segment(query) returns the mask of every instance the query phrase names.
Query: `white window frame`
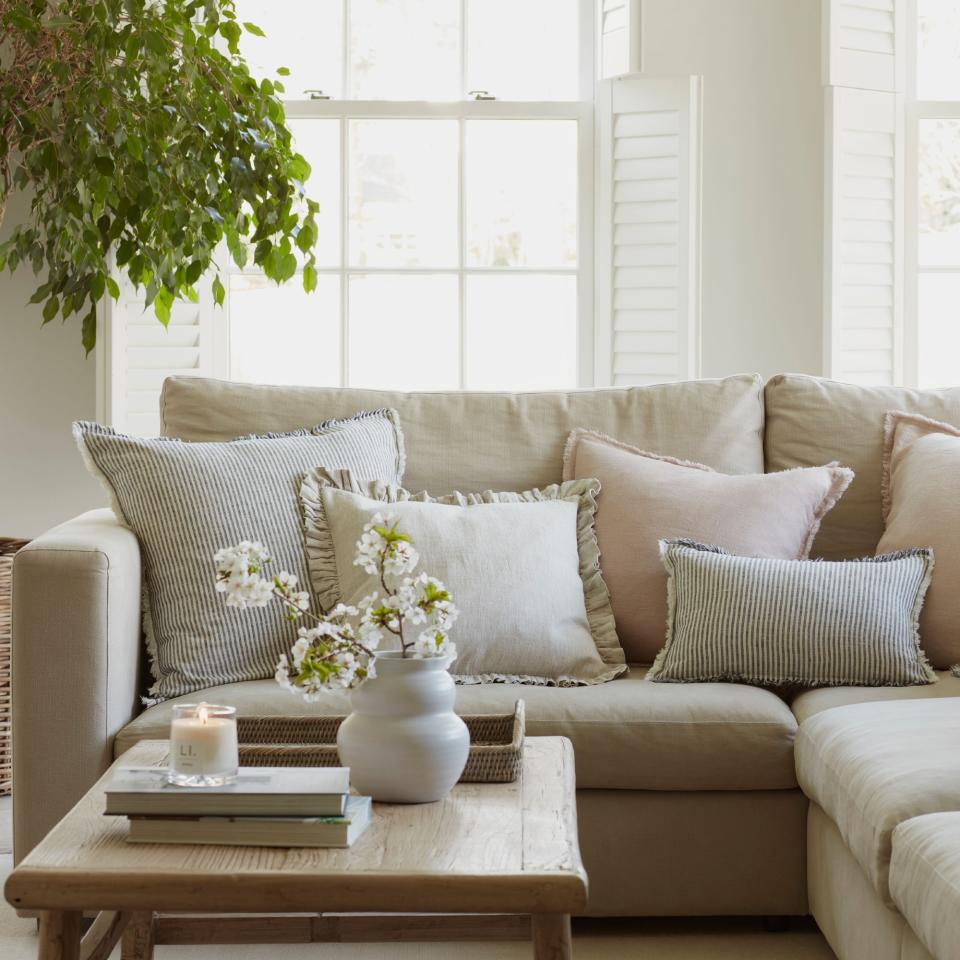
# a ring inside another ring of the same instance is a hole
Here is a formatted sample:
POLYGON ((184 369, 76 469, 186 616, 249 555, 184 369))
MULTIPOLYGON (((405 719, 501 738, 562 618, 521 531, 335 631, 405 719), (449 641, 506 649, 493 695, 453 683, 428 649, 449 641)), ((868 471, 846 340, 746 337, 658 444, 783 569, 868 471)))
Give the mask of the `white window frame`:
MULTIPOLYGON (((456 275, 459 279, 459 389, 465 389, 466 339, 465 279, 472 275, 553 275, 575 276, 577 285, 577 388, 594 385, 596 338, 594 315, 594 248, 595 67, 596 17, 594 0, 579 0, 580 60, 578 72, 580 99, 573 101, 545 101, 469 100, 437 102, 333 99, 288 99, 284 105, 288 120, 334 119, 340 122, 340 263, 335 266, 317 266, 317 274, 340 277, 340 324, 341 342, 340 387, 351 387, 349 376, 349 281, 350 275, 456 275), (568 268, 506 267, 469 267, 466 263, 464 211, 464 133, 467 119, 566 119, 578 123, 577 264, 568 268), (458 175, 458 264, 454 267, 352 267, 349 263, 349 139, 346 125, 354 119, 439 119, 457 119, 459 128, 458 175)), ((216 312, 217 345, 227 352, 218 366, 230 370, 230 311, 229 282, 225 282, 228 292, 222 309, 216 312)), ((249 266, 241 270, 224 258, 225 274, 261 274, 258 268, 249 266)), ((349 50, 350 0, 344 0, 344 51, 349 50)), ((344 56, 342 91, 350 90, 349 56, 344 56)), ((461 57, 461 85, 466 92, 466 56, 461 57)), ((461 0, 462 37, 466 36, 465 0, 461 0)), ((297 284, 299 275, 288 282, 297 284)))
POLYGON ((919 260, 919 125, 922 120, 935 119, 960 119, 960 100, 917 100, 917 50, 918 0, 909 0, 907 11, 906 43, 907 47, 907 64, 905 114, 904 270, 904 381, 907 386, 919 386, 919 346, 920 330, 919 307, 919 274, 951 274, 960 276, 960 266, 920 266, 919 260))

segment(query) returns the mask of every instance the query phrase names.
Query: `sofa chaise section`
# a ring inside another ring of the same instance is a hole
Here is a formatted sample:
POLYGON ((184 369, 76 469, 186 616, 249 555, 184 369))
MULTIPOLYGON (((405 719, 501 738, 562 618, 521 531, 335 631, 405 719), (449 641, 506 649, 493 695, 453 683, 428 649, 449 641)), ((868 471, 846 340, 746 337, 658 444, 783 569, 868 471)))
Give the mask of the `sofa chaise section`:
MULTIPOLYGON (((928 906, 906 875, 910 872, 930 878, 935 869, 960 859, 956 832, 945 830, 938 844, 930 839, 931 827, 941 821, 926 816, 960 809, 960 700, 952 683, 945 679, 941 697, 868 701, 825 709, 801 723, 795 747, 798 781, 811 802, 807 833, 810 904, 813 914, 840 960, 902 960, 924 957, 929 952, 940 960, 957 957, 956 944, 944 954, 932 934, 946 924, 946 918, 933 919, 928 906), (917 822, 928 821, 921 832, 917 822)), ((949 900, 950 883, 936 894, 949 900)))
POLYGON ((850 850, 884 903, 892 907, 889 874, 893 830, 902 822, 923 814, 960 809, 960 698, 861 703, 824 711, 802 725, 795 744, 797 776, 804 793, 832 819, 850 850))
POLYGON ((917 817, 900 824, 893 833, 890 873, 891 894, 894 902, 922 944, 936 960, 951 960, 960 954, 960 812, 944 812, 917 817))

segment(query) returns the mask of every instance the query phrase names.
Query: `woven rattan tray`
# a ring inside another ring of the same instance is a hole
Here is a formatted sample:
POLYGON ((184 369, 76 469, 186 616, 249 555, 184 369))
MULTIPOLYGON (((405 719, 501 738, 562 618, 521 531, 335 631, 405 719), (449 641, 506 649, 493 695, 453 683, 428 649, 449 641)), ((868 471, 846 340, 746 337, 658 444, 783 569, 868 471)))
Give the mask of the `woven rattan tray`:
MULTIPOLYGON (((340 766, 335 739, 343 717, 305 716, 238 717, 240 761, 243 766, 340 766)), ((469 716, 462 717, 469 730, 471 742, 468 760, 460 782, 511 782, 517 779, 521 768, 525 730, 524 701, 517 700, 513 714, 469 716)))
POLYGON ((12 783, 11 714, 11 655, 12 573, 14 555, 29 541, 5 538, 0 538, 0 796, 11 793, 12 783))

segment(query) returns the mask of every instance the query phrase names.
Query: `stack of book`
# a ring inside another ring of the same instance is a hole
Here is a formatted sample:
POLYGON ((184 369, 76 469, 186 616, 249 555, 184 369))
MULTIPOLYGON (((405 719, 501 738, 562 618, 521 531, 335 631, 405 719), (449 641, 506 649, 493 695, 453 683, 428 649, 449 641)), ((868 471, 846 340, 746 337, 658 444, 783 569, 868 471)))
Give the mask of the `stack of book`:
POLYGON ((241 768, 237 781, 221 787, 184 787, 168 784, 165 770, 154 767, 129 767, 118 770, 106 789, 106 815, 128 817, 130 842, 297 847, 349 847, 370 824, 371 799, 349 794, 349 769, 345 768, 241 768))

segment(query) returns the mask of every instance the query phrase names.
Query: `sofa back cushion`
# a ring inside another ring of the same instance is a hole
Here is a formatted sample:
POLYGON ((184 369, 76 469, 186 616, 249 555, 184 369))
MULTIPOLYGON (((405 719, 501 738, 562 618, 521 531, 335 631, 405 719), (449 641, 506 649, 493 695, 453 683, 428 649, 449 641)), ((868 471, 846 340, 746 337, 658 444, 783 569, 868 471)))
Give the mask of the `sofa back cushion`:
POLYGON ((428 490, 437 496, 456 490, 466 493, 544 487, 561 479, 564 442, 573 428, 582 427, 608 434, 651 452, 701 462, 727 474, 763 472, 763 384, 758 376, 741 375, 720 380, 693 381, 632 388, 534 393, 409 393, 361 389, 250 385, 192 377, 172 377, 165 381, 161 401, 162 434, 191 441, 225 440, 254 433, 280 432, 365 410, 392 407, 398 411, 405 438, 407 459, 404 486, 411 491, 428 490))
POLYGON ((883 532, 881 505, 881 465, 884 443, 884 418, 887 411, 896 410, 919 414, 960 427, 960 388, 925 390, 890 387, 865 387, 802 375, 785 374, 773 377, 765 387, 766 430, 765 435, 766 471, 771 472, 799 466, 814 466, 836 461, 854 470, 855 478, 837 505, 824 519, 810 555, 832 560, 873 555, 883 532))

